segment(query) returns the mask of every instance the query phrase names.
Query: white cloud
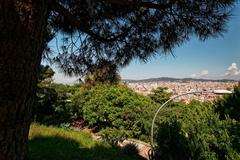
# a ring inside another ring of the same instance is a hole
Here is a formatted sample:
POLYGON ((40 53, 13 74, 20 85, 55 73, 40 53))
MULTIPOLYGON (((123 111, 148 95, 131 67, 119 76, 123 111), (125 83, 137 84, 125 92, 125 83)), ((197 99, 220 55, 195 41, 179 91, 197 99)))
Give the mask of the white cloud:
POLYGON ((192 74, 191 77, 197 77, 197 75, 196 74, 192 74))
POLYGON ((207 76, 209 73, 209 71, 207 70, 203 70, 200 72, 200 76, 207 76))
POLYGON ((224 75, 227 76, 235 76, 240 75, 240 70, 238 68, 236 63, 232 63, 228 68, 224 75))
POLYGON ((205 69, 206 70, 203 70, 199 73, 195 74, 197 73, 195 73, 190 76, 194 78, 199 77, 204 77, 208 75, 209 73, 209 71, 205 69))

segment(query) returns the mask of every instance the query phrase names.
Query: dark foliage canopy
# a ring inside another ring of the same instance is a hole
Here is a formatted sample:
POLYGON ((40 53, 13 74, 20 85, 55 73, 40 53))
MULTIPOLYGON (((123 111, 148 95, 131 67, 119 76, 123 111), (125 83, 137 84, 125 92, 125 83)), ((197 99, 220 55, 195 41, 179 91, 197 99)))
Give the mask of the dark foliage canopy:
POLYGON ((50 66, 46 65, 48 66, 44 66, 42 65, 41 64, 40 69, 38 76, 38 82, 41 82, 45 80, 47 81, 51 81, 54 75, 54 72, 51 67, 50 69, 50 66))
POLYGON ((99 63, 95 64, 89 71, 89 72, 84 78, 84 86, 85 88, 89 88, 96 85, 100 83, 117 84, 120 82, 120 74, 119 76, 117 65, 112 63, 113 62, 105 61, 99 61, 99 63))
MULTIPOLYGON (((174 47, 178 46, 190 39, 191 36, 197 36, 200 40, 204 40, 210 37, 216 37, 222 34, 226 29, 226 22, 230 16, 230 12, 234 4, 235 0, 150 0, 101 0, 97 1, 91 0, 53 0, 49 2, 50 11, 48 30, 51 34, 47 36, 47 41, 56 36, 59 32, 63 33, 63 38, 57 50, 57 57, 54 53, 53 60, 67 73, 84 73, 100 60, 107 60, 119 66, 125 66, 133 59, 137 59, 146 61, 151 57, 158 53, 171 53, 174 47)), ((46 47, 45 53, 51 52, 50 48, 46 47)))
POLYGON ((170 99, 173 94, 171 92, 167 92, 167 88, 165 87, 158 87, 157 89, 153 89, 151 92, 148 96, 155 102, 159 104, 163 104, 164 103, 168 100, 170 99))

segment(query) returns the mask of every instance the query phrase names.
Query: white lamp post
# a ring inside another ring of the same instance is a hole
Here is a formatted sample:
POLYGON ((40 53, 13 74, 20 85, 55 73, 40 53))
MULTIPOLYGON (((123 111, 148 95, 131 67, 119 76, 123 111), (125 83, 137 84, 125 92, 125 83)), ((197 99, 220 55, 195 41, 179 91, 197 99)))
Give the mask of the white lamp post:
POLYGON ((154 124, 154 123, 157 116, 159 112, 166 104, 175 99, 182 96, 190 94, 194 94, 198 93, 202 94, 206 93, 221 94, 230 94, 233 92, 226 90, 211 90, 209 91, 197 91, 189 92, 178 95, 175 96, 171 98, 161 105, 156 112, 152 121, 151 130, 151 144, 152 148, 154 144, 153 138, 154 124))

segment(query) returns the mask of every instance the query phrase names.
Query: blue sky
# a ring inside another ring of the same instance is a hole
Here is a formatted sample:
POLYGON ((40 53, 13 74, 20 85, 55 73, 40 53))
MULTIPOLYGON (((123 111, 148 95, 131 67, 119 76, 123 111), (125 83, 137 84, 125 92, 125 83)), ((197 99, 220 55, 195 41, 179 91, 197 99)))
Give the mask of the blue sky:
MULTIPOLYGON (((160 55, 156 56, 151 59, 146 63, 140 62, 135 60, 128 66, 124 68, 120 69, 120 74, 123 79, 142 79, 158 77, 169 77, 184 78, 188 77, 195 78, 218 79, 223 79, 227 78, 240 80, 240 4, 238 3, 237 7, 233 11, 233 15, 228 23, 228 30, 223 37, 211 38, 203 42, 194 37, 188 42, 177 48, 173 52, 175 56, 169 55, 160 55)), ((76 78, 72 78, 66 77, 62 74, 56 73, 54 77, 56 82, 67 83, 73 82, 76 78)))

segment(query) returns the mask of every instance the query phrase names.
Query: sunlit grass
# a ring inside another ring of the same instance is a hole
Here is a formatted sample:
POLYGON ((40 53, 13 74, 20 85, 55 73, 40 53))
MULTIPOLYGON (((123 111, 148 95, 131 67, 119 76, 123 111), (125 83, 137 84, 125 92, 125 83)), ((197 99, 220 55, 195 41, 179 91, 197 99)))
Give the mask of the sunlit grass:
POLYGON ((138 160, 143 159, 137 155, 132 156, 124 155, 121 149, 117 147, 113 147, 105 142, 93 140, 90 134, 83 131, 78 132, 78 131, 65 130, 60 128, 50 127, 37 124, 35 123, 31 125, 29 137, 29 159, 36 160, 138 160))

